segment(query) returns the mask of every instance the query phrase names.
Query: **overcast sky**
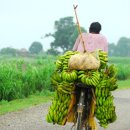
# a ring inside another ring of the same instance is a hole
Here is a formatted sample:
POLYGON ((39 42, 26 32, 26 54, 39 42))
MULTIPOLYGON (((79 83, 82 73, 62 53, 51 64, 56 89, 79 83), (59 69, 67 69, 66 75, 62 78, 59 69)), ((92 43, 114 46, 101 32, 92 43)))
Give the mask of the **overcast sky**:
POLYGON ((34 40, 35 41, 39 41, 42 43, 44 50, 48 49, 49 45, 49 42, 53 39, 49 38, 45 38, 41 39, 41 37, 50 32, 54 33, 54 21, 67 16, 73 16, 75 22, 75 17, 73 8, 73 4, 78 4, 78 8, 77 11, 81 27, 82 25, 87 31, 91 22, 95 21, 99 21, 102 25, 102 29, 101 33, 106 36, 108 40, 110 43, 112 42, 116 43, 119 39, 119 38, 123 36, 128 37, 130 38, 130 0, 63 0, 9 0, 0 0, 0 49, 4 47, 12 47, 20 49, 21 48, 28 48, 34 40))

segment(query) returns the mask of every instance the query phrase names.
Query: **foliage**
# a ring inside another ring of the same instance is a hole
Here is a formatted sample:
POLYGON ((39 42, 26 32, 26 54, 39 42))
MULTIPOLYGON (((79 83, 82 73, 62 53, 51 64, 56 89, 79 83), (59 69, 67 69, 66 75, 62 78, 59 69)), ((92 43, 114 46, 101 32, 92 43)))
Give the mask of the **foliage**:
POLYGON ((29 48, 29 52, 32 54, 36 54, 40 53, 43 49, 43 47, 41 43, 39 42, 33 42, 29 48))
POLYGON ((53 47, 47 50, 47 54, 54 55, 56 56, 57 55, 61 53, 56 49, 53 48, 53 47))
POLYGON ((116 52, 116 56, 130 56, 130 38, 122 37, 121 37, 118 42, 117 45, 117 46, 116 49, 117 47, 116 52))
POLYGON ((130 76, 130 65, 126 65, 121 64, 117 65, 118 70, 117 77, 119 80, 125 80, 129 78, 130 76), (127 69, 126 70, 126 68, 127 68, 127 69))
POLYGON ((109 57, 109 61, 110 63, 119 64, 130 64, 130 58, 128 57, 109 57))
POLYGON ((117 73, 117 77, 119 80, 123 80, 128 79, 130 78, 130 58, 128 57, 109 57, 109 63, 112 63, 116 65, 118 72, 117 73))
POLYGON ((110 44, 109 45, 109 56, 124 56, 122 57, 128 56, 129 58, 130 54, 130 38, 122 37, 121 37, 117 43, 117 45, 113 44, 114 43, 110 44))
MULTIPOLYGON (((19 98, 23 98, 27 97, 31 94, 33 94, 39 92, 43 92, 46 90, 53 91, 53 88, 50 83, 50 78, 55 69, 54 61, 56 60, 56 56, 46 55, 42 56, 43 57, 38 56, 37 58, 33 58, 15 59, 17 58, 13 59, 13 58, 1 60, 0 67, 0 100, 11 100, 19 98)), ((119 80, 126 79, 130 79, 130 60, 129 58, 111 57, 109 59, 109 64, 113 63, 117 66, 118 70, 117 77, 119 80)))
POLYGON ((13 48, 9 47, 5 48, 3 48, 0 50, 0 54, 5 55, 16 56, 17 54, 17 50, 13 48))
POLYGON ((116 48, 116 45, 113 43, 112 43, 108 45, 108 54, 109 56, 113 56, 115 52, 116 48))
MULTIPOLYGON (((71 47, 67 49, 70 50, 72 50, 72 48, 77 38, 77 37, 79 34, 77 27, 77 25, 76 25, 72 35, 69 37, 70 46, 71 47)), ((81 28, 82 32, 86 32, 86 31, 82 26, 81 28)))
POLYGON ((50 77, 54 69, 53 59, 50 59, 49 57, 46 59, 37 59, 42 61, 38 64, 40 62, 32 63, 27 63, 23 60, 17 60, 9 62, 3 63, 5 62, 1 62, 0 67, 0 81, 1 79, 0 86, 0 100, 9 100, 9 101, 14 99, 27 97, 28 96, 31 94, 36 93, 38 90, 39 92, 47 89, 49 90, 53 90, 51 87, 50 81, 50 77))
POLYGON ((126 79, 128 80, 119 80, 117 83, 119 88, 121 89, 122 88, 123 89, 130 88, 130 79, 126 79))
MULTIPOLYGON (((51 44, 51 49, 49 51, 53 52, 59 50, 57 49, 61 49, 64 52, 68 50, 71 50, 73 45, 75 41, 77 36, 78 36, 77 28, 74 22, 73 21, 73 17, 63 17, 65 18, 60 18, 60 20, 59 21, 55 21, 54 26, 54 27, 56 31, 52 34, 50 33, 45 35, 47 36, 45 37, 52 36, 54 39, 53 43, 52 41, 51 44)), ((81 28, 82 30, 86 32, 84 28, 81 28)))

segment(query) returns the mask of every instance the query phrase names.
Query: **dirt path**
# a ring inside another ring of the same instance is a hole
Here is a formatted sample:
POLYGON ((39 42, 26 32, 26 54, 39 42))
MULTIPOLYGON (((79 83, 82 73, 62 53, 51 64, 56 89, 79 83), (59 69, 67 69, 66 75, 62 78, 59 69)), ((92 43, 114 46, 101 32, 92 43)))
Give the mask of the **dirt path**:
MULTIPOLYGON (((38 106, 23 110, 23 111, 14 112, 6 114, 7 115, 0 116, 0 130, 70 130, 70 129, 72 125, 67 123, 67 125, 63 127, 57 125, 53 125, 46 122, 45 120, 45 116, 47 112, 48 106, 51 104, 49 103, 41 105, 38 106)), ((110 126, 106 129, 99 127, 99 130, 130 130, 130 89, 126 90, 118 90, 113 93, 115 97, 115 102, 117 115, 118 117, 117 121, 109 125, 110 126)))

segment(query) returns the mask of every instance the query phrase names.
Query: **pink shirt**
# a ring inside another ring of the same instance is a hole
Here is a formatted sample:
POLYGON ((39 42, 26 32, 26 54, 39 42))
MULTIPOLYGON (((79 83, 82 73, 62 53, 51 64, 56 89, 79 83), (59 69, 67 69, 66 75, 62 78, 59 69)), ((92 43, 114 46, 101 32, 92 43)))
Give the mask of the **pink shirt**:
MULTIPOLYGON (((88 52, 92 52, 96 50, 97 49, 102 49, 104 51, 108 52, 108 45, 107 40, 102 34, 98 34, 86 33, 82 33, 82 35, 84 42, 85 46, 85 50, 90 51, 88 52)), ((72 50, 82 52, 84 51, 82 41, 79 35, 78 38, 77 38, 73 48, 72 50)))

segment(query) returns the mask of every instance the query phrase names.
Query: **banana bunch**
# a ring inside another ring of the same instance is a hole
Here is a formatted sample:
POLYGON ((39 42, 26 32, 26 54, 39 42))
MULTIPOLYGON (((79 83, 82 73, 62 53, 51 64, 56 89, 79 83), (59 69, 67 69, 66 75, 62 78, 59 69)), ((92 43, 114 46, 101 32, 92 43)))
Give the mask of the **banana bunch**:
POLYGON ((107 84, 107 79, 103 79, 99 78, 101 79, 96 87, 99 88, 105 88, 107 84))
POLYGON ((95 96, 98 97, 105 97, 105 98, 110 95, 110 92, 108 88, 95 88, 95 96))
MULTIPOLYGON (((67 117, 66 119, 68 113, 73 107, 76 101, 76 99, 73 95, 72 93, 75 89, 74 81, 76 80, 78 76, 77 75, 77 71, 75 70, 69 70, 68 66, 68 62, 71 56, 79 52, 68 51, 63 55, 57 58, 59 59, 55 62, 56 68, 56 70, 53 74, 51 78, 51 83, 56 89, 54 98, 52 102, 52 104, 49 109, 48 113, 46 117, 46 120, 51 123, 56 123, 62 125, 64 125, 66 123, 67 119, 67 117)), ((75 116, 70 116, 73 117, 75 116)), ((72 121, 72 118, 71 119, 72 121)))
MULTIPOLYGON (((55 95, 46 117, 46 120, 51 123, 56 123, 60 125, 65 125, 66 122, 75 122, 76 120, 76 111, 73 106, 75 106, 77 101, 75 100, 77 99, 73 92, 76 91, 75 84, 80 83, 78 84, 82 83, 86 85, 94 88, 94 91, 96 99, 96 109, 91 109, 96 117, 99 121, 100 125, 106 128, 108 124, 112 122, 116 119, 115 107, 113 102, 114 98, 111 91, 117 89, 116 70, 115 66, 113 65, 107 65, 108 59, 107 53, 102 51, 103 50, 98 50, 99 57, 101 64, 100 68, 97 70, 71 70, 68 66, 69 59, 70 59, 72 55, 78 54, 80 52, 68 51, 63 54, 63 55, 59 56, 56 62, 55 61, 56 69, 51 78, 51 84, 56 88, 55 93, 55 95)), ((93 118, 90 118, 89 123, 93 126, 94 122, 93 118)))
POLYGON ((110 89, 108 90, 113 91, 118 88, 117 81, 118 80, 114 77, 111 78, 110 77, 107 81, 107 82, 106 86, 110 89))
POLYGON ((96 101, 96 105, 99 107, 100 106, 108 106, 113 105, 113 96, 108 96, 110 97, 105 98, 107 97, 97 97, 96 101))
POLYGON ((58 57, 58 59, 55 63, 56 65, 56 69, 58 70, 62 70, 60 71, 64 70, 68 70, 69 69, 68 66, 68 62, 71 56, 80 52, 72 51, 68 51, 64 53, 64 55, 58 57))
POLYGON ((75 86, 74 83, 70 83, 65 81, 62 82, 57 85, 57 91, 60 92, 68 94, 70 94, 75 90, 75 86))
POLYGON ((64 81, 73 82, 77 79, 77 75, 76 70, 73 70, 69 71, 62 71, 61 76, 62 74, 62 78, 64 81))
MULTIPOLYGON (((61 73, 60 73, 56 71, 56 73, 55 71, 51 77, 51 80, 54 81, 58 82, 58 83, 62 82, 62 78, 61 73)), ((52 82, 52 84, 53 84, 53 83, 52 82)))
POLYGON ((117 70, 114 64, 110 64, 112 65, 107 66, 105 72, 110 78, 113 77, 115 77, 117 73, 117 70))
POLYGON ((100 121, 99 123, 102 127, 107 128, 108 124, 114 121, 115 121, 116 118, 115 107, 113 102, 114 98, 112 95, 112 94, 109 88, 108 87, 100 88, 96 87, 98 88, 95 88, 96 104, 96 109, 95 114, 96 118, 100 121))
POLYGON ((102 106, 98 107, 98 109, 96 111, 96 117, 100 122, 99 123, 102 127, 107 128, 108 124, 114 122, 116 119, 115 107, 113 106, 106 106, 108 107, 104 106, 102 106))
POLYGON ((101 50, 99 50, 99 57, 101 65, 101 66, 99 67, 104 69, 108 61, 108 56, 107 52, 105 52, 101 50))
POLYGON ((68 113, 68 109, 71 101, 71 97, 70 94, 59 93, 56 91, 54 99, 52 102, 52 105, 50 106, 49 111, 46 117, 46 121, 50 123, 54 123, 54 124, 56 123, 60 125, 63 125, 65 123, 64 120, 64 119, 68 113))
POLYGON ((62 78, 60 73, 56 72, 52 75, 51 80, 51 84, 56 90, 58 86, 58 84, 62 82, 62 78))
POLYGON ((58 70, 62 70, 63 62, 62 64, 61 60, 57 60, 55 63, 57 71, 58 70))
POLYGON ((76 101, 76 96, 73 94, 69 95, 71 94, 62 93, 62 92, 60 93, 57 91, 56 90, 54 98, 48 112, 47 117, 46 115, 46 120, 47 122, 55 124, 56 123, 60 125, 65 125, 67 120, 71 122, 72 120, 72 123, 75 119, 75 115, 74 114, 76 113, 72 113, 73 106, 75 105, 76 101))
POLYGON ((103 69, 99 71, 100 75, 100 79, 99 84, 95 87, 101 87, 99 88, 105 87, 109 88, 110 91, 112 91, 118 88, 116 76, 116 69, 114 65, 113 64, 108 66, 107 64, 106 67, 103 71, 103 69))
POLYGON ((81 82, 89 86, 97 86, 98 82, 99 84, 100 75, 98 71, 88 71, 83 73, 81 70, 79 74, 78 72, 79 76, 78 74, 78 79, 82 81, 81 82), (81 74, 81 72, 82 72, 82 73, 81 74))
POLYGON ((91 101, 90 106, 91 107, 90 112, 88 119, 88 123, 91 128, 91 130, 97 130, 97 125, 94 117, 95 107, 95 97, 94 100, 91 101))

